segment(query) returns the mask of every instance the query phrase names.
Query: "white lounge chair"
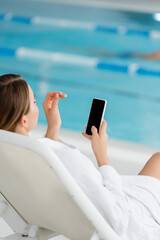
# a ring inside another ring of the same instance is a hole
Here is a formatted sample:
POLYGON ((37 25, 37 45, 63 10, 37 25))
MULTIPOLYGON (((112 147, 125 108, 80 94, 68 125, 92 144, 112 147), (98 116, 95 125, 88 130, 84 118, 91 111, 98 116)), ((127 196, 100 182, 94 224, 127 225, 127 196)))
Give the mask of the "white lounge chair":
POLYGON ((14 234, 1 239, 15 240, 20 239, 47 239, 52 238, 58 235, 63 235, 72 240, 97 240, 101 239, 106 240, 120 240, 118 236, 87 197, 58 158, 50 148, 30 137, 26 137, 21 135, 2 130, 0 130, 0 215, 16 234, 14 234))

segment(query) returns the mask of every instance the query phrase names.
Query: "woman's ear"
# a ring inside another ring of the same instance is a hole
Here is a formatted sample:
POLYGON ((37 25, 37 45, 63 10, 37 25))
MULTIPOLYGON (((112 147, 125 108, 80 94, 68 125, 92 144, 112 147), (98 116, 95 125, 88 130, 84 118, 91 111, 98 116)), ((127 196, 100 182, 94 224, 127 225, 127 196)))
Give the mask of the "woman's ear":
POLYGON ((22 127, 27 128, 28 128, 28 124, 27 117, 24 115, 23 115, 20 120, 19 123, 22 127))

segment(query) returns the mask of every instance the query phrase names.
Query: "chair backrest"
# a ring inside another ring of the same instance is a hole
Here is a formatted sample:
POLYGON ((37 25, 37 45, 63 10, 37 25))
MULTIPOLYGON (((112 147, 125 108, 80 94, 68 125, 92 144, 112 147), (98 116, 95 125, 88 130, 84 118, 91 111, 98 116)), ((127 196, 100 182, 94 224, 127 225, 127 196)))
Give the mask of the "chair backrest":
POLYGON ((76 183, 70 174, 53 151, 44 144, 39 142, 34 139, 17 134, 2 130, 0 130, 0 191, 21 216, 27 223, 51 230, 61 234, 71 239, 78 240, 86 240, 90 239, 95 230, 99 233, 104 240, 118 240, 119 238, 113 230, 104 219, 98 211, 76 183))

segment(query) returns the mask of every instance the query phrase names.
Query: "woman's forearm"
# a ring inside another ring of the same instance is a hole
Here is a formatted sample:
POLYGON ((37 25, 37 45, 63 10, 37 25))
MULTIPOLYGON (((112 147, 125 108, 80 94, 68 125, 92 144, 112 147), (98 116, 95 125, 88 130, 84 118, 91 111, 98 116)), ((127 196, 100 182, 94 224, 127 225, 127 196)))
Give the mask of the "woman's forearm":
POLYGON ((48 125, 47 131, 45 135, 45 137, 49 138, 53 140, 58 141, 58 134, 61 124, 61 119, 58 107, 58 103, 60 98, 66 98, 67 96, 68 95, 61 93, 63 92, 52 91, 54 92, 48 92, 46 97, 43 103, 43 107, 47 121, 48 125))
POLYGON ((109 163, 107 155, 102 156, 100 155, 101 156, 96 156, 96 159, 99 167, 103 166, 104 165, 108 165, 109 163))
POLYGON ((58 141, 58 135, 59 131, 56 130, 58 129, 50 129, 48 127, 45 135, 45 137, 53 140, 58 141))

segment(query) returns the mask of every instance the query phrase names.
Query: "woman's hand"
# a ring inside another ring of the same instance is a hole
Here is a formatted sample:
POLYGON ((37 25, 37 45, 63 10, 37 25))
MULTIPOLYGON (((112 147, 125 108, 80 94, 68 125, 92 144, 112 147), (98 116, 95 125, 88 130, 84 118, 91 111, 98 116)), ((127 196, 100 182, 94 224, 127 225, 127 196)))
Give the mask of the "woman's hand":
MULTIPOLYGON (((92 148, 97 160, 99 167, 103 165, 108 165, 107 150, 108 134, 107 136, 106 130, 107 126, 107 122, 104 120, 103 119, 101 126, 99 130, 99 135, 97 129, 95 126, 92 126, 91 131, 92 131, 92 135, 89 135, 84 132, 82 132, 82 135, 91 141, 92 148)), ((85 128, 86 130, 86 125, 85 128)))
POLYGON ((46 117, 48 125, 47 131, 45 137, 47 137, 53 140, 57 141, 58 139, 58 135, 59 129, 61 125, 61 119, 58 107, 59 98, 63 98, 67 97, 67 95, 61 92, 54 91, 52 92, 48 92, 45 99, 43 103, 43 107, 46 117))

